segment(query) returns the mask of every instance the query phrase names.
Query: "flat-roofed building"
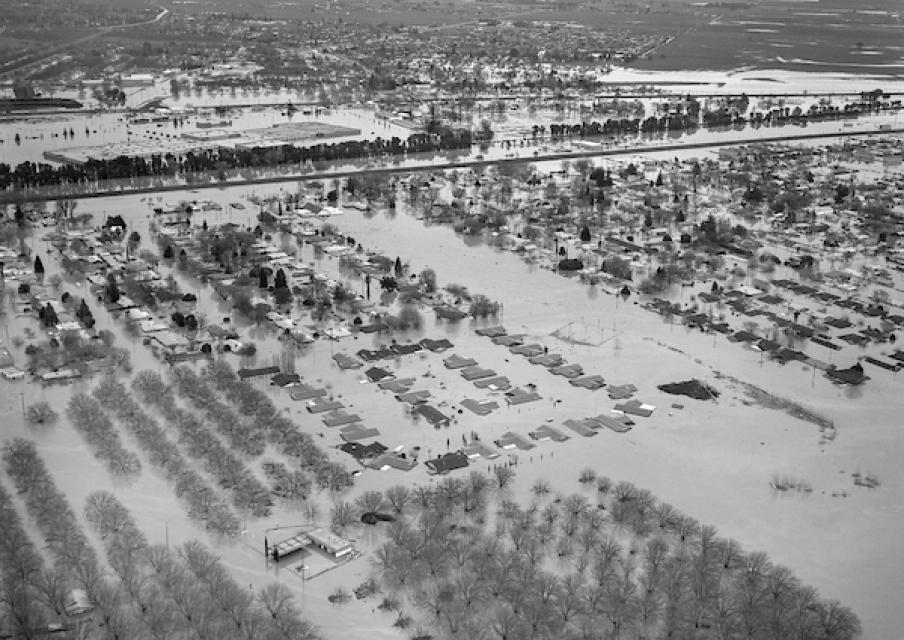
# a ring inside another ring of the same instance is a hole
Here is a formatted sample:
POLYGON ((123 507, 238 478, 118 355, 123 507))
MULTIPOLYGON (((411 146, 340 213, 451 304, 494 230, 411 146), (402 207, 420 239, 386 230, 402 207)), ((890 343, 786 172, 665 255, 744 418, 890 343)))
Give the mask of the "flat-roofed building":
POLYGON ((322 550, 338 559, 352 553, 355 549, 350 542, 342 538, 323 529, 319 528, 308 532, 306 534, 313 544, 317 546, 322 550))

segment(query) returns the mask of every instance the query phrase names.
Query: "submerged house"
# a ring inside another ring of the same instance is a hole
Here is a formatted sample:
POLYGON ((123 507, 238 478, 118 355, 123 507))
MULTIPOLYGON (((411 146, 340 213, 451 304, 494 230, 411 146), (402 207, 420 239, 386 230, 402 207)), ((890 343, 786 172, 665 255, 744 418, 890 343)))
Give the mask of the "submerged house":
POLYGON ((469 466, 468 457, 459 451, 440 455, 436 458, 426 461, 425 465, 431 475, 444 475, 451 471, 469 466))
POLYGON ((864 373, 863 366, 857 363, 846 369, 831 368, 826 371, 826 375, 833 380, 845 384, 858 385, 864 383, 868 378, 864 373))
POLYGON ((442 426, 440 425, 447 426, 450 424, 450 418, 431 405, 425 404, 419 404, 415 406, 414 411, 426 418, 428 422, 437 427, 442 426))

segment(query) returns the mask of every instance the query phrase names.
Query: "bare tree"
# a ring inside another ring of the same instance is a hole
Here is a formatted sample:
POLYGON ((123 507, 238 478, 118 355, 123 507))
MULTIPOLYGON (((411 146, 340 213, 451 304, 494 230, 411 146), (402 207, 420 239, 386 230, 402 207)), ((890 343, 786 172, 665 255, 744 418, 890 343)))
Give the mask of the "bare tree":
POLYGON ((800 585, 789 569, 783 566, 774 566, 768 573, 766 580, 766 588, 769 600, 771 636, 776 637, 791 637, 791 613, 793 609, 795 593, 800 589, 800 585))
POLYGON ((581 613, 582 607, 580 596, 583 582, 583 577, 579 574, 575 573, 571 573, 562 578, 557 585, 554 601, 554 605, 562 625, 567 626, 573 617, 581 613))
POLYGON ((382 492, 376 491, 368 491, 356 497, 354 505, 360 513, 376 513, 382 510, 385 501, 382 492))
POLYGON ((768 602, 768 594, 766 582, 766 578, 771 568, 766 555, 760 552, 748 553, 744 558, 740 573, 736 574, 734 596, 740 625, 743 633, 748 637, 755 637, 768 623, 768 616, 765 609, 768 602))
POLYGON ((660 589, 667 560, 669 548, 667 542, 661 537, 656 536, 647 542, 644 557, 644 573, 641 579, 641 585, 648 595, 655 594, 660 589))
POLYGON ((285 586, 278 583, 271 583, 260 590, 257 595, 257 602, 262 607, 263 611, 273 619, 280 618, 289 615, 295 615, 296 611, 292 595, 285 586))
POLYGON ((3 624, 0 628, 14 638, 22 638, 26 640, 36 640, 43 635, 42 631, 47 625, 47 617, 34 594, 25 583, 17 581, 0 582, 0 614, 3 614, 3 624))
POLYGON ((331 511, 331 515, 330 520, 332 528, 341 533, 354 522, 354 509, 351 504, 344 501, 337 501, 334 505, 331 511))
POLYGON ((718 544, 719 558, 724 571, 729 571, 735 569, 741 561, 743 556, 740 546, 735 540, 723 540, 719 539, 718 544))
POLYGON ((58 616, 65 614, 65 605, 70 593, 70 588, 68 582, 61 573, 55 570, 45 568, 35 576, 32 582, 32 586, 42 602, 58 616))
POLYGON ((412 500, 419 510, 426 510, 433 504, 434 496, 434 492, 432 488, 427 486, 419 485, 414 488, 412 495, 412 500))
POLYGON ((394 512, 400 516, 405 510, 411 499, 411 493, 408 488, 401 485, 396 485, 387 489, 385 494, 386 498, 394 512))
POLYGON ((516 614, 508 607, 500 607, 493 617, 490 625, 498 640, 520 640, 526 636, 526 629, 521 617, 516 614))
POLYGON ((496 483, 499 489, 505 489, 514 477, 515 473, 514 469, 508 466, 501 465, 494 468, 494 472, 496 483))
POLYGON ((691 571, 691 581, 693 593, 695 600, 695 614, 697 626, 701 626, 711 605, 718 583, 719 568, 718 541, 715 528, 709 526, 704 526, 700 528, 699 543, 694 552, 691 571))
POLYGON ((658 527, 662 530, 668 530, 673 526, 674 521, 678 514, 675 509, 671 504, 664 502, 658 502, 653 508, 653 513, 657 521, 658 527))

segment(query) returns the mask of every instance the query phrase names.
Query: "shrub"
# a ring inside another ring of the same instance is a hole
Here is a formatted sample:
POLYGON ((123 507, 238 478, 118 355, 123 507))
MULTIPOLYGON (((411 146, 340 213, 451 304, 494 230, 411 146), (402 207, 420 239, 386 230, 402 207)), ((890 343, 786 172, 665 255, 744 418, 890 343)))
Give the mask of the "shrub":
POLYGON ((632 280, 632 272, 630 262, 618 256, 610 256, 603 260, 601 267, 601 270, 606 272, 615 277, 625 280, 632 280))
POLYGON ((497 485, 501 489, 505 488, 511 481, 514 478, 515 472, 510 466, 498 466, 494 469, 494 473, 497 485))
POLYGON ((597 491, 602 494, 607 494, 611 491, 612 487, 612 480, 605 476, 597 478, 597 491))
POLYGON ((403 328, 419 329, 422 325, 423 320, 419 311, 412 305, 405 305, 399 310, 398 319, 403 328))
POLYGON ((424 269, 419 275, 419 281, 423 286, 426 292, 429 293, 436 291, 437 284, 435 271, 431 269, 424 269))
POLYGON ((328 598, 329 601, 334 604, 343 604, 349 601, 351 597, 349 593, 341 587, 337 587, 337 588, 328 598))
POLYGON ((235 352, 238 355, 244 357, 252 357, 256 355, 256 345, 250 341, 249 343, 243 344, 243 346, 235 352))
POLYGON ((498 315, 497 314, 501 305, 497 302, 492 301, 484 295, 477 294, 473 299, 470 305, 469 311, 472 316, 476 318, 481 318, 498 315))
POLYGON ((531 491, 536 495, 540 496, 549 494, 551 490, 550 483, 546 480, 541 478, 536 480, 532 486, 531 491))
POLYGON ((447 292, 456 297, 466 301, 471 300, 471 296, 467 288, 463 285, 458 284, 454 283, 450 283, 444 288, 447 292))
POLYGON ((26 414, 26 422, 30 425, 37 425, 42 424, 51 425, 56 423, 59 417, 58 413, 54 411, 50 405, 46 402, 41 402, 30 405, 27 409, 26 414))

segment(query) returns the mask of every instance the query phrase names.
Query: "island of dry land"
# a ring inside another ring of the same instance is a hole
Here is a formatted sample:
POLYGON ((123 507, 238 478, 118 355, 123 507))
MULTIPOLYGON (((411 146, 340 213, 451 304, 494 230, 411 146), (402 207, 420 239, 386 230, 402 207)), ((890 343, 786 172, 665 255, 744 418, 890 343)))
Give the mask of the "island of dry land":
POLYGON ((72 637, 373 638, 851 638, 888 635, 904 623, 894 597, 904 587, 895 524, 901 475, 895 425, 902 313, 902 139, 892 135, 805 144, 753 144, 693 153, 667 153, 370 174, 203 192, 9 204, 0 223, 3 341, 0 351, 0 422, 5 425, 0 478, 0 634, 27 638, 55 632, 72 637))

